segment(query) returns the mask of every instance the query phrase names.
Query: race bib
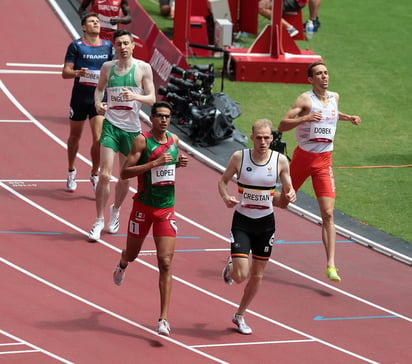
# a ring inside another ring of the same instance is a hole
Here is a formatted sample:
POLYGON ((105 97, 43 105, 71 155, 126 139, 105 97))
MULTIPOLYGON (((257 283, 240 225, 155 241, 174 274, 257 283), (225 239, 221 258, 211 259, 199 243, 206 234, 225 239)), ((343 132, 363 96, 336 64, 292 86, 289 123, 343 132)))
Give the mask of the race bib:
MULTIPOLYGON (((110 109, 130 110, 133 109, 134 103, 137 101, 129 101, 123 100, 122 96, 120 95, 123 90, 121 87, 111 87, 107 88, 107 101, 110 109)), ((129 87, 131 86, 127 87, 132 92, 137 94, 141 93, 139 88, 137 87, 129 87)))
POLYGON ((274 195, 274 189, 266 190, 261 190, 246 188, 239 188, 239 192, 241 195, 240 202, 242 207, 254 209, 267 209, 271 207, 272 203, 272 199, 274 195))
POLYGON ((99 80, 100 74, 100 70, 88 70, 85 76, 81 76, 79 79, 79 83, 84 85, 91 86, 96 86, 99 80))
POLYGON ((165 165, 157 167, 151 169, 151 173, 152 185, 158 185, 156 186, 166 185, 170 185, 174 184, 175 180, 175 172, 176 168, 175 164, 171 164, 169 165, 165 165))
POLYGON ((102 28, 114 30, 118 29, 117 28, 117 24, 111 24, 110 21, 111 17, 106 16, 99 14, 99 18, 100 22, 102 28))
POLYGON ((310 133, 309 137, 310 141, 317 142, 324 142, 329 143, 333 142, 336 130, 336 124, 332 122, 324 121, 319 122, 314 122, 310 123, 310 133))

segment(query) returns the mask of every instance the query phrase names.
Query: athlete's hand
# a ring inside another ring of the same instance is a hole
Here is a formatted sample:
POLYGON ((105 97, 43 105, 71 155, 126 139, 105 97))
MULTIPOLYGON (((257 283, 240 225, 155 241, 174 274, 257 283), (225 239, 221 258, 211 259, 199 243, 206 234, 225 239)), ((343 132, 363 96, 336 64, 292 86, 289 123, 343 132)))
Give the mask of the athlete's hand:
POLYGON ((87 68, 84 67, 79 70, 75 70, 75 77, 82 77, 86 76, 87 72, 88 72, 88 68, 87 68))
POLYGON ((96 112, 100 115, 104 115, 107 110, 107 103, 103 102, 99 103, 97 103, 95 104, 96 112))
POLYGON ((306 116, 308 122, 319 122, 322 118, 322 112, 320 111, 315 112, 311 113, 306 116))
POLYGON ((294 203, 296 200, 296 193, 294 189, 293 188, 289 188, 291 189, 285 194, 286 199, 290 202, 294 203))
POLYGON ((238 204, 239 202, 236 198, 235 196, 226 196, 228 197, 224 197, 223 200, 225 204, 228 208, 232 208, 238 204))
POLYGON ((173 158, 170 153, 162 153, 164 154, 157 159, 156 160, 156 166, 161 166, 166 164, 169 163, 173 162, 173 158))
POLYGON ((361 122, 361 118, 359 116, 355 115, 354 115, 349 118, 352 120, 350 120, 352 124, 357 125, 359 125, 361 122))
POLYGON ((120 94, 122 100, 127 101, 132 101, 136 99, 135 96, 135 94, 127 88, 122 88, 123 91, 120 94))
POLYGON ((121 23, 121 19, 118 17, 112 17, 110 20, 110 24, 115 25, 121 23))
POLYGON ((189 160, 187 156, 182 154, 182 155, 179 156, 178 165, 176 166, 181 167, 185 167, 189 164, 188 163, 189 160))

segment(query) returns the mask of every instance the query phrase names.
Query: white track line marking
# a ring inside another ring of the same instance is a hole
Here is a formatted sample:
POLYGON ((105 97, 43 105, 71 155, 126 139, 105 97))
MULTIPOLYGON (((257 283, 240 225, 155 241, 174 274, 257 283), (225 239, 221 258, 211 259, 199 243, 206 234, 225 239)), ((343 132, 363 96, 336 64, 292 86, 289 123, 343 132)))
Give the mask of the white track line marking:
MULTIPOLYGON (((342 294, 374 307, 408 321, 412 322, 412 319, 375 304, 337 288, 298 271, 275 260, 270 259, 271 262, 283 268, 301 276, 338 292, 342 294)), ((9 98, 12 102, 23 114, 46 134, 60 145, 67 149, 67 144, 65 143, 57 137, 30 114, 17 100, 9 91, 0 79, 0 88, 9 98)), ((229 242, 229 238, 223 236, 185 216, 175 212, 176 216, 190 224, 224 241, 229 242)), ((78 152, 78 158, 80 159, 90 166, 91 166, 92 162, 78 152)), ((130 188, 132 192, 137 193, 136 189, 130 188)), ((83 234, 87 235, 86 231, 80 230, 83 234)), ((1 181, 0 184, 7 188, 1 181)), ((115 177, 111 179, 117 181, 115 177)), ((15 191, 10 189, 13 194, 15 191)), ((74 228, 76 227, 72 226, 70 227, 74 228)))
POLYGON ((0 69, 0 74, 41 74, 60 75, 61 73, 61 71, 42 71, 18 70, 10 70, 0 69))
MULTIPOLYGON (((251 310, 247 310, 248 313, 269 322, 307 338, 349 355, 360 359, 370 363, 375 363, 374 361, 335 345, 313 336, 275 320, 251 310)), ((69 222, 63 218, 55 214, 26 197, 16 191, 2 182, 0 182, 0 187, 2 187, 20 199, 65 225, 81 233, 86 236, 87 232, 75 225, 69 222)), ((205 294, 208 296, 225 303, 233 307, 237 307, 238 304, 228 300, 202 288, 197 286, 174 275, 173 274, 173 279, 189 287, 205 294)), ((121 249, 116 247, 101 239, 97 242, 121 254, 121 249)), ((153 270, 158 271, 158 268, 138 258, 135 261, 153 270)), ((288 269, 312 280, 316 282, 317 280, 302 273, 294 270, 284 265, 288 269)), ((50 286, 58 287, 40 278, 38 279, 50 286)), ((25 269, 16 266, 16 269, 21 271, 25 269)), ((142 328, 144 327, 134 322, 134 325, 142 328)), ((59 287, 58 291, 66 291, 59 287)), ((153 331, 145 328, 144 329, 151 332, 153 331)), ((11 262, 10 265, 15 266, 11 262)), ((0 260, 4 260, 2 257, 0 260)), ((72 296, 71 292, 69 295, 72 296)), ((330 288, 328 285, 324 284, 330 288)))
MULTIPOLYGON (((67 149, 67 145, 46 128, 27 111, 9 91, 0 79, 0 87, 13 103, 22 113, 45 133, 60 145, 67 149)), ((304 336, 315 340, 318 342, 354 356, 359 357, 357 354, 349 352, 344 349, 319 339, 264 316, 252 311, 247 311, 256 316, 304 336)), ((281 266, 290 271, 335 290, 343 294, 359 300, 364 303, 369 302, 359 298, 344 291, 335 288, 302 273, 297 271, 296 270, 271 259, 271 262, 281 266)), ((189 223, 225 241, 229 241, 229 239, 180 214, 176 213, 177 216, 189 223)), ((237 304, 224 299, 198 287, 177 277, 172 277, 175 279, 193 288, 231 305, 237 308, 237 304)), ((82 234, 87 235, 85 231, 78 228, 71 224, 66 222, 62 218, 55 216, 58 220, 66 224, 70 224, 71 228, 81 232, 82 234)), ((411 320, 410 319, 398 314, 384 308, 380 308, 384 311, 396 315, 400 318, 411 320)), ((79 159, 83 160, 86 164, 91 165, 91 162, 85 157, 80 154, 78 154, 79 159)), ((120 252, 120 249, 115 248, 102 240, 99 240, 100 243, 112 249, 114 249, 120 252)), ((148 266, 153 269, 157 270, 157 267, 152 266, 143 261, 136 259, 141 263, 148 266)), ((15 191, 10 189, 2 183, 0 184, 5 188, 15 194, 15 191)), ((47 213, 51 213, 39 206, 39 209, 47 213)), ((33 203, 21 195, 28 203, 33 204, 33 203)), ((361 358, 367 362, 371 359, 361 358)), ((374 307, 381 307, 374 304, 370 303, 374 307)))
POLYGON ((178 341, 171 338, 160 335, 155 331, 147 328, 146 327, 103 307, 77 295, 40 277, 17 265, 1 257, 0 256, 0 261, 5 264, 14 269, 30 277, 51 288, 91 307, 107 314, 126 323, 136 327, 148 333, 156 336, 157 338, 166 340, 171 342, 190 351, 192 351, 200 355, 219 363, 226 363, 226 362, 200 351, 194 348, 192 348, 178 341))
POLYGON ((303 340, 286 340, 276 341, 256 342, 252 342, 244 343, 246 342, 219 344, 198 345, 193 345, 190 347, 200 348, 219 347, 240 346, 261 345, 283 344, 312 342, 315 340, 309 339, 305 339, 303 340))
POLYGON ((64 64, 56 65, 58 64, 42 64, 24 63, 16 63, 8 62, 7 61, 6 66, 11 67, 29 67, 48 68, 63 68, 64 64))
MULTIPOLYGON (((28 346, 32 348, 31 352, 40 352, 55 359, 64 363, 71 364, 73 363, 56 355, 37 346, 26 341, 7 332, 1 329, 0 330, 0 334, 1 334, 10 338, 20 343, 28 346)), ((21 353, 21 351, 16 351, 16 353, 21 353)), ((6 353, 6 352, 1 352, 0 354, 6 353)), ((13 352, 8 352, 7 353, 11 353, 13 352)), ((24 352, 28 352, 30 351, 26 351, 24 352)))

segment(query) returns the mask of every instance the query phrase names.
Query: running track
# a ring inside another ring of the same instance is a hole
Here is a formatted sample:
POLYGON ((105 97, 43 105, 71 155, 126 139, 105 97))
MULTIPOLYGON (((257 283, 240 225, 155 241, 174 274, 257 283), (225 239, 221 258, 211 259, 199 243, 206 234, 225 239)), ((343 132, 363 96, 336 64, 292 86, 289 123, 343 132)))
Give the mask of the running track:
POLYGON ((230 321, 244 286, 224 286, 220 274, 228 253, 227 235, 232 213, 221 203, 216 186, 219 172, 190 157, 190 167, 178 171, 177 204, 179 234, 174 262, 174 281, 170 319, 172 330, 170 338, 160 337, 155 331, 159 305, 156 264, 152 237, 147 238, 144 253, 129 267, 123 287, 113 285, 111 275, 125 241, 124 231, 133 193, 126 199, 121 217, 121 229, 117 235, 102 234, 102 240, 94 244, 86 242, 86 235, 93 222, 95 213, 92 189, 88 180, 90 169, 89 155, 90 135, 86 125, 77 166, 80 182, 75 193, 65 193, 67 121, 68 102, 72 83, 60 77, 64 54, 71 37, 46 0, 3 0, 0 26, 2 45, 0 52, 0 140, 2 147, 2 162, 0 166, 0 198, 2 210, 0 217, 0 313, 0 363, 11 363, 200 363, 219 362, 248 363, 411 363, 412 311, 411 271, 409 266, 338 236, 338 261, 343 280, 341 284, 330 284, 323 276, 325 262, 319 226, 288 211, 276 211, 278 232, 276 245, 262 287, 247 316, 247 321, 254 331, 252 336, 241 336, 230 321), (13 20, 12 28, 6 16, 13 20))

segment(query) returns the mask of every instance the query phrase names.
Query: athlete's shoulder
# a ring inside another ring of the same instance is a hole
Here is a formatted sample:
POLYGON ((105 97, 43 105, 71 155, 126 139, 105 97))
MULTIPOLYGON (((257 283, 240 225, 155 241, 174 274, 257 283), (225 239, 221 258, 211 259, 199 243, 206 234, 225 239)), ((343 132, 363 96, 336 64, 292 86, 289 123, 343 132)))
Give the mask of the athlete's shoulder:
POLYGON ((107 39, 102 39, 102 46, 111 47, 113 46, 111 41, 107 39))

